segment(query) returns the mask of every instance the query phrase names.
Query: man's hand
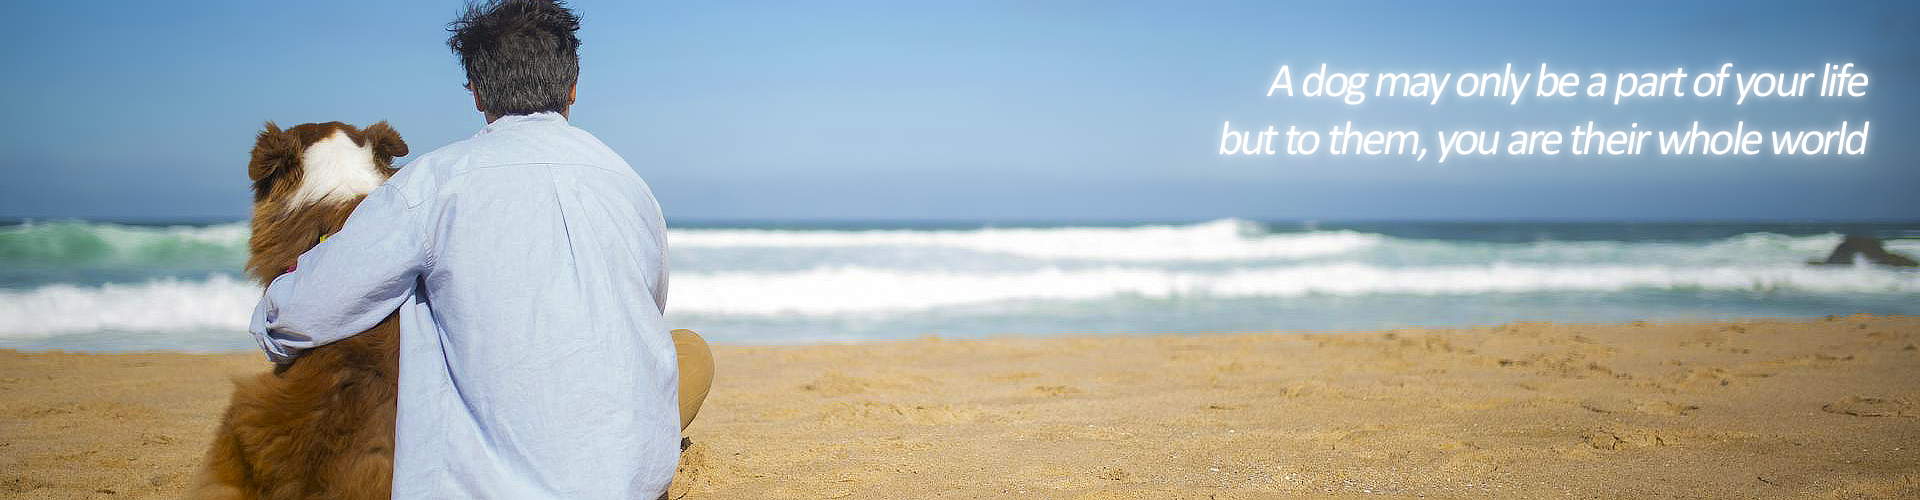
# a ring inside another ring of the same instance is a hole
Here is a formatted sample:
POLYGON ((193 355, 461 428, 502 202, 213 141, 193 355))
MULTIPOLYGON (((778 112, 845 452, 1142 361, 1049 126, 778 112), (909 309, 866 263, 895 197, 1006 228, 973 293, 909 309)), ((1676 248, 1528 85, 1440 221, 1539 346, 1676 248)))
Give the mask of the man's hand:
POLYGON ((282 374, 291 368, 298 358, 294 358, 274 363, 273 374, 277 376, 282 374))

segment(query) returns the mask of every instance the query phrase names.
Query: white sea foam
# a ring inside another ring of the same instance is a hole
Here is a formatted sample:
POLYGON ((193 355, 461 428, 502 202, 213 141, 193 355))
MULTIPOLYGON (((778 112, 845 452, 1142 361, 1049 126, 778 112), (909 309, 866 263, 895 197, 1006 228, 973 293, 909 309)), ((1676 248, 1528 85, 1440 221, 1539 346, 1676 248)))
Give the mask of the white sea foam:
MULTIPOLYGON (((1357 296, 1380 294, 1425 295, 1465 295, 1495 293, 1618 292, 1645 290, 1686 290, 1761 293, 1792 292, 1818 294, 1920 294, 1920 273, 1864 266, 1846 267, 1781 266, 1767 267, 1582 266, 1476 265, 1395 268, 1358 264, 1316 264, 1241 268, 1220 272, 1187 272, 1144 267, 1056 268, 1007 273, 965 273, 833 267, 786 273, 682 273, 674 276, 669 308, 674 313, 737 315, 834 314, 910 311, 975 304, 1097 300, 1116 297, 1285 298, 1308 295, 1357 296)), ((27 339, 66 333, 107 330, 134 331, 243 330, 260 292, 255 284, 217 275, 206 281, 156 280, 138 284, 111 284, 89 287, 60 284, 22 291, 0 291, 0 338, 27 339)))
POLYGON ((1310 295, 1357 296, 1379 294, 1450 295, 1553 292, 1616 292, 1638 290, 1692 290, 1737 292, 1876 293, 1920 293, 1920 273, 1861 267, 1818 268, 1807 266, 1741 267, 1472 265, 1394 268, 1353 263, 1241 268, 1223 272, 1188 272, 1149 268, 1116 267, 1076 270, 1051 269, 1014 273, 905 272, 854 267, 821 268, 803 272, 770 275, 754 273, 677 274, 669 309, 684 312, 728 314, 829 314, 909 310, 1004 301, 1085 300, 1121 296, 1164 297, 1260 297, 1283 298, 1310 295))
POLYGON ((670 230, 669 241, 676 248, 827 248, 860 247, 953 248, 1032 257, 1116 261, 1209 261, 1295 259, 1345 253, 1376 245, 1388 239, 1384 236, 1351 231, 1270 234, 1258 223, 1237 219, 1224 219, 1199 224, 1114 227, 990 228, 966 230, 865 230, 853 231, 733 229, 698 229, 670 230))
POLYGON ((29 234, 63 229, 71 231, 97 234, 110 243, 115 243, 125 246, 138 246, 143 243, 164 239, 171 239, 220 245, 244 245, 250 233, 249 224, 241 222, 206 225, 141 226, 107 223, 70 221, 38 222, 29 221, 21 224, 0 228, 0 235, 29 234))
MULTIPOLYGON (((1229 219, 1199 224, 1121 227, 990 228, 966 230, 815 230, 673 229, 669 237, 676 254, 669 313, 785 325, 792 314, 835 322, 874 313, 956 310, 942 308, 1059 303, 1099 311, 1105 300, 1147 298, 1284 300, 1306 296, 1470 296, 1478 294, 1628 293, 1675 290, 1809 298, 1814 305, 1856 301, 1896 305, 1920 292, 1920 272, 1873 266, 1806 266, 1805 261, 1823 259, 1841 237, 1836 234, 1799 236, 1759 233, 1695 242, 1548 241, 1509 243, 1404 238, 1350 231, 1269 232, 1258 223, 1229 219)), ((67 222, 0 228, 0 268, 24 277, 0 290, 0 340, 21 341, 95 332, 242 332, 260 291, 254 283, 219 274, 203 281, 162 278, 130 283, 46 283, 39 270, 107 265, 155 267, 161 273, 182 262, 201 262, 214 269, 236 269, 245 257, 247 225, 156 227, 67 222)), ((1892 240, 1888 249, 1920 256, 1920 240, 1892 240)), ((141 279, 108 273, 99 280, 141 279)))
POLYGON ((260 296, 260 287, 220 274, 203 281, 160 279, 134 284, 106 284, 97 286, 51 285, 29 290, 0 290, 0 338, 15 339, 41 338, 66 333, 98 331, 171 331, 224 329, 245 332, 253 306, 260 296))

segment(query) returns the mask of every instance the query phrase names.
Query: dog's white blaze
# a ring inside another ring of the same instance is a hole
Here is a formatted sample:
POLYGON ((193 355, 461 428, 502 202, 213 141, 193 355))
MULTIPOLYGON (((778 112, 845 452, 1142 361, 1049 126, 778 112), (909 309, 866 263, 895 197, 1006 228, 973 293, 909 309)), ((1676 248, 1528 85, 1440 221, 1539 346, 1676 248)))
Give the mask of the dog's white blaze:
POLYGON ((383 180, 374 164, 371 146, 356 145, 344 132, 337 131, 332 135, 320 140, 308 147, 302 154, 303 171, 300 184, 287 205, 289 209, 326 201, 343 201, 372 192, 383 180))

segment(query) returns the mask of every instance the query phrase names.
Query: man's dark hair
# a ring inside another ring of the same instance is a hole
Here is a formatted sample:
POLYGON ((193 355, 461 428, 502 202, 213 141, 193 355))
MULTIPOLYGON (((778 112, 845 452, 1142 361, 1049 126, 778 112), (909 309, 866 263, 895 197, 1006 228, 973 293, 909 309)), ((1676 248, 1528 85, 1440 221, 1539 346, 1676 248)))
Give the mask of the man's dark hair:
POLYGON ((574 32, 579 29, 579 19, 563 2, 556 0, 495 0, 490 2, 468 5, 464 14, 450 24, 448 45, 460 59, 470 85, 488 114, 501 116, 563 111, 569 104, 569 93, 577 81, 579 69, 577 50, 580 43, 574 32))

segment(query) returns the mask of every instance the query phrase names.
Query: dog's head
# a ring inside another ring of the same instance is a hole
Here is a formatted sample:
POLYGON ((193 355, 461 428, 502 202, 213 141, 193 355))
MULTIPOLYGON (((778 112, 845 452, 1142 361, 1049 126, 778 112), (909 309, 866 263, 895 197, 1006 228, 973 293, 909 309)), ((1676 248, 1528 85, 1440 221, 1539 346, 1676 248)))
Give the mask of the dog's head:
POLYGON ((359 201, 395 171, 391 160, 408 154, 408 146, 385 121, 361 129, 339 122, 301 124, 284 130, 269 121, 257 137, 247 172, 253 184, 252 234, 247 272, 264 285, 294 265, 298 256, 318 243, 325 236, 338 231, 359 201))

